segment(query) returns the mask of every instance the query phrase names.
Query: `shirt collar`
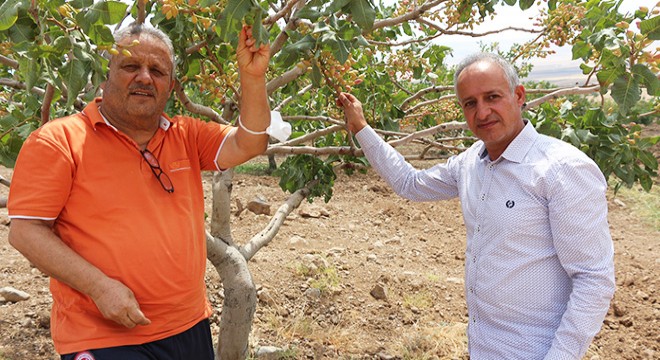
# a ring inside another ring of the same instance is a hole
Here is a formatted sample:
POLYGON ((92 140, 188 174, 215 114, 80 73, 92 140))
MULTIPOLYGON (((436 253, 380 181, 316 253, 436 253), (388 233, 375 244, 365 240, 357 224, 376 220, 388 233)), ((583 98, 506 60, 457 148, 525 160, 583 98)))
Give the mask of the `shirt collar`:
MULTIPOLYGON (((538 133, 529 120, 524 119, 525 125, 522 130, 507 147, 500 157, 516 163, 520 163, 531 148, 538 136, 538 133)), ((479 153, 480 159, 484 159, 489 155, 484 143, 482 143, 482 149, 479 153)))
MULTIPOLYGON (((82 112, 88 119, 90 123, 96 131, 96 129, 98 124, 102 123, 116 130, 116 129, 102 114, 99 110, 102 102, 102 98, 98 97, 100 98, 96 98, 86 106, 82 112)), ((172 124, 172 120, 165 114, 161 115, 159 127, 165 131, 166 131, 170 128, 172 124)))

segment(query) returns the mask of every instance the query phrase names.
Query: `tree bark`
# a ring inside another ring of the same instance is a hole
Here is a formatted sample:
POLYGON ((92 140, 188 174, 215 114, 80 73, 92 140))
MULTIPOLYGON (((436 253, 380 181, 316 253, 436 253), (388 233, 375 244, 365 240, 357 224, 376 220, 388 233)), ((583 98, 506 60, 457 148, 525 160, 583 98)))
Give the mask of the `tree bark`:
POLYGON ((235 246, 231 238, 230 219, 230 204, 233 174, 233 169, 224 172, 215 174, 213 178, 213 208, 211 220, 211 233, 207 233, 207 256, 218 272, 223 286, 224 296, 216 354, 216 359, 223 360, 234 360, 245 359, 248 354, 248 343, 256 305, 256 289, 247 265, 247 261, 235 246))

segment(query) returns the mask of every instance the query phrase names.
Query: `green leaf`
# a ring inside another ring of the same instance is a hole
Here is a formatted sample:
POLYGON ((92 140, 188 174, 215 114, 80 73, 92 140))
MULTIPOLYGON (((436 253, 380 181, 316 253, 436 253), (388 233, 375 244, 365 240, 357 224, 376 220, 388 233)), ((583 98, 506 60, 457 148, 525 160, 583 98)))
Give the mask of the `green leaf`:
POLYGON ((262 20, 264 12, 262 8, 258 6, 254 6, 249 14, 253 14, 254 17, 254 21, 252 25, 252 32, 253 36, 256 40, 255 46, 259 48, 262 44, 266 44, 269 42, 268 31, 264 28, 262 20))
POLYGON ((307 35, 295 43, 286 46, 281 50, 280 54, 277 59, 286 67, 293 65, 304 53, 316 47, 316 40, 312 35, 307 35))
POLYGON ((22 4, 20 0, 6 0, 0 7, 0 32, 8 29, 15 23, 18 18, 18 11, 22 4))
POLYGON ((641 20, 640 26, 640 30, 643 35, 647 35, 651 40, 660 40, 660 16, 656 16, 656 17, 642 21, 641 20))
POLYGON ((650 191, 653 184, 653 181, 650 176, 646 175, 647 176, 641 176, 639 179, 640 184, 645 191, 648 192, 650 191))
POLYGON ((591 67, 585 64, 580 64, 580 68, 582 69, 582 74, 586 75, 590 73, 593 69, 593 67, 591 67))
POLYGON ((405 35, 412 36, 413 34, 412 29, 409 22, 404 22, 402 24, 402 28, 405 35))
POLYGON ((25 84, 27 89, 31 89, 36 83, 41 73, 42 67, 39 61, 39 57, 29 56, 27 57, 22 57, 18 59, 20 72, 25 78, 25 84))
POLYGON ((620 76, 616 79, 612 87, 611 94, 612 97, 619 106, 619 110, 621 114, 625 114, 641 99, 639 84, 633 75, 628 73, 620 76))
POLYGON ((353 42, 354 42, 356 46, 362 46, 366 47, 371 45, 370 44, 362 35, 360 35, 356 38, 355 38, 353 42))
POLYGON ((295 43, 293 44, 287 45, 285 48, 289 51, 294 51, 300 53, 313 49, 316 45, 316 40, 313 36, 309 35, 307 35, 295 43))
POLYGON ((575 130, 571 127, 566 127, 562 132, 562 139, 565 141, 570 142, 573 146, 578 147, 580 146, 580 141, 577 135, 575 130))
POLYGON ((337 42, 336 47, 333 52, 334 57, 339 61, 339 63, 343 64, 348 60, 349 54, 349 50, 347 46, 347 42, 341 40, 337 42))
POLYGON ((323 76, 319 67, 313 64, 312 69, 310 76, 312 83, 314 87, 319 88, 321 85, 321 83, 323 76))
POLYGON ((588 37, 588 41, 593 44, 596 49, 600 51, 604 49, 608 49, 613 50, 621 47, 620 40, 615 32, 613 28, 607 28, 593 34, 588 37))
POLYGON ((350 11, 353 17, 353 19, 364 31, 370 32, 373 27, 374 21, 375 23, 376 12, 369 2, 368 0, 353 0, 350 4, 350 11))
POLYGON ((534 4, 534 0, 520 0, 519 5, 521 10, 526 10, 528 9, 534 4))
POLYGON ((573 45, 572 50, 572 59, 574 60, 579 59, 588 60, 591 54, 592 53, 591 48, 587 43, 581 40, 579 40, 573 45))
POLYGON ((128 5, 122 2, 116 1, 104 1, 100 2, 95 2, 92 6, 83 8, 75 17, 84 32, 88 32, 93 25, 98 24, 103 24, 110 25, 118 23, 124 18, 128 5))
POLYGON ((660 96, 660 80, 646 65, 640 64, 636 64, 631 68, 632 72, 636 77, 640 78, 647 89, 647 93, 651 96, 660 96))
POLYGON ((88 78, 86 68, 83 62, 76 59, 73 59, 65 64, 59 71, 61 77, 64 83, 67 87, 68 94, 67 103, 67 107, 73 105, 79 92, 84 88, 87 83, 88 78))
POLYGON ((597 73, 597 78, 601 87, 606 87, 613 83, 617 78, 621 76, 624 72, 617 68, 611 68, 609 69, 603 69, 597 73))
POLYGON ((651 152, 647 151, 641 151, 638 155, 639 160, 648 168, 653 170, 657 170, 658 168, 658 159, 651 152))
POLYGON ((93 5, 92 9, 99 12, 99 17, 103 24, 110 25, 119 23, 124 17, 126 13, 128 6, 126 3, 119 1, 105 1, 101 2, 98 2, 93 5))
POLYGON ((253 6, 253 0, 228 0, 227 5, 222 13, 221 18, 218 24, 219 28, 218 33, 224 41, 229 41, 231 37, 239 32, 241 28, 241 21, 253 6))
POLYGON ((196 60, 188 63, 187 71, 185 75, 189 78, 191 78, 200 73, 201 69, 201 62, 200 60, 196 60))
POLYGON ((583 129, 577 129, 576 133, 582 144, 595 145, 599 144, 599 139, 597 135, 594 135, 591 131, 583 129))
POLYGON ((80 8, 93 6, 94 0, 74 0, 71 2, 71 6, 75 8, 80 8))
POLYGON ((350 3, 354 1, 355 0, 334 0, 328 8, 328 12, 334 13, 341 10, 342 9, 350 3))
POLYGON ((323 15, 318 10, 314 9, 308 5, 296 12, 294 16, 298 18, 304 19, 308 19, 314 23, 323 15))
POLYGON ((26 43, 31 42, 35 39, 36 33, 38 30, 33 20, 27 13, 23 11, 19 11, 18 20, 7 30, 9 38, 14 44, 26 43))
POLYGON ((98 46, 104 46, 102 45, 108 46, 114 44, 114 38, 111 31, 107 26, 100 24, 95 25, 91 26, 88 33, 90 40, 98 46))

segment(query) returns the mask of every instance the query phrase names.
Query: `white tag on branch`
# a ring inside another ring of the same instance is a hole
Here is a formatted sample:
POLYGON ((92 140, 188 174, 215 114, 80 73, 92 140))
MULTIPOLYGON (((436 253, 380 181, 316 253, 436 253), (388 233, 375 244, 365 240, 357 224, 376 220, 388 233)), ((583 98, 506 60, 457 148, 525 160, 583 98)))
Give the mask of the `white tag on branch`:
POLYGON ((287 140, 291 134, 292 130, 291 125, 287 122, 283 121, 282 117, 278 111, 271 111, 271 121, 270 126, 266 129, 266 133, 275 138, 281 142, 283 142, 287 140))

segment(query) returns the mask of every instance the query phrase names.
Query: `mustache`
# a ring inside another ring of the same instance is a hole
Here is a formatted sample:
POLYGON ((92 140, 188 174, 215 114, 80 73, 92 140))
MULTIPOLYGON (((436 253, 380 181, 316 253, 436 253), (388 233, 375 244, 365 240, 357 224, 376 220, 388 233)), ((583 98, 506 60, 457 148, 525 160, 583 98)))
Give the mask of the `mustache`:
POLYGON ((134 87, 129 87, 129 92, 138 92, 138 91, 147 93, 152 94, 155 92, 155 88, 151 86, 132 86, 134 87))

